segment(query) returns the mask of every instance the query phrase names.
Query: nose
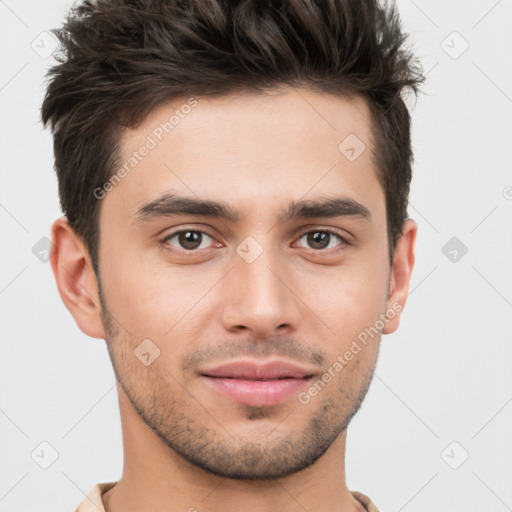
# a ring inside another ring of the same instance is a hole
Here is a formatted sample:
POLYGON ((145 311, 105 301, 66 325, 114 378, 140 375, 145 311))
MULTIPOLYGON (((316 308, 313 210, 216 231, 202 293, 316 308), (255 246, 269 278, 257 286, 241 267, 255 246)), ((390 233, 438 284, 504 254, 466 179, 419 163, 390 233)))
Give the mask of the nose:
POLYGON ((226 330, 233 332, 250 331, 252 336, 263 338, 277 334, 290 334, 297 329, 300 316, 300 301, 293 291, 293 285, 287 277, 290 273, 286 272, 285 263, 274 250, 264 248, 262 252, 254 261, 247 260, 234 253, 232 270, 227 274, 224 290, 224 300, 220 310, 222 324, 226 330))

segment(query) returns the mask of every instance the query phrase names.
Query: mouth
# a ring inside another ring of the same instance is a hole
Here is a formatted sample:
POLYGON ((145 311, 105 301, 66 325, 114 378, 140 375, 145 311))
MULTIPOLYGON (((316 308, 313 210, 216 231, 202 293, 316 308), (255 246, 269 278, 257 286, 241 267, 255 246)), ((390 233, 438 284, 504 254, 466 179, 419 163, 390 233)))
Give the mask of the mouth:
POLYGON ((214 368, 202 370, 199 375, 211 389, 231 399, 243 404, 261 407, 275 405, 285 401, 295 395, 311 381, 315 372, 311 369, 305 368, 283 361, 274 361, 263 364, 252 361, 239 361, 222 365, 214 368))

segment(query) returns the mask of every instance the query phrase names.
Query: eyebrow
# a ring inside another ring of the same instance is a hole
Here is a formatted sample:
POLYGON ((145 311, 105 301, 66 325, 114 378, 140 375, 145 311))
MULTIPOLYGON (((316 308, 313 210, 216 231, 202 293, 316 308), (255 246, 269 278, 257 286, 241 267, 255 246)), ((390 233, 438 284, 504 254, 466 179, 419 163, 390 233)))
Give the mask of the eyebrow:
MULTIPOLYGON (((144 205, 135 212, 135 223, 146 222, 157 219, 179 215, 186 215, 203 216, 221 219, 233 223, 238 223, 243 218, 230 204, 225 202, 202 199, 180 196, 176 194, 164 194, 164 195, 144 205)), ((286 209, 281 211, 278 222, 282 223, 298 219, 322 217, 327 218, 350 216, 370 220, 371 216, 370 211, 363 205, 352 198, 342 197, 335 197, 323 199, 293 201, 286 209)))

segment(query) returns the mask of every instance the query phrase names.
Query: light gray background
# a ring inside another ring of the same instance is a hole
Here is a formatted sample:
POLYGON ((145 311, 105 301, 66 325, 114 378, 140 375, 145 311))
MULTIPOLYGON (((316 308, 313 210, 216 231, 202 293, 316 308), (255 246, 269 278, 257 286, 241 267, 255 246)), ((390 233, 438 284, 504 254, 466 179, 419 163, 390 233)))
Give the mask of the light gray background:
MULTIPOLYGON (((512 482, 511 289, 512 121, 512 4, 511 0, 453 1, 400 0, 398 4, 404 24, 427 75, 426 94, 411 102, 415 159, 410 214, 418 223, 417 259, 408 301, 399 332, 384 337, 376 376, 363 407, 348 429, 347 476, 349 487, 367 493, 383 511, 512 511, 512 482), (456 247, 441 248, 454 236, 469 249, 465 255, 456 247), (457 469, 450 468, 461 463, 467 451, 469 458, 457 469), (460 55, 466 40, 469 47, 460 55)), ((90 339, 80 331, 60 300, 49 264, 41 262, 32 252, 33 245, 49 234, 51 221, 60 215, 50 133, 43 131, 38 115, 44 89, 43 76, 53 57, 43 59, 31 46, 44 50, 41 33, 58 25, 71 2, 60 0, 30 1, 0 0, 0 156, 1 160, 0 219, 2 245, 0 271, 1 344, 0 375, 0 511, 72 511, 95 483, 119 479, 122 468, 121 432, 114 376, 103 340, 90 339), (49 442, 60 455, 48 469, 42 469, 31 457, 32 451, 52 456, 42 442, 49 442)))

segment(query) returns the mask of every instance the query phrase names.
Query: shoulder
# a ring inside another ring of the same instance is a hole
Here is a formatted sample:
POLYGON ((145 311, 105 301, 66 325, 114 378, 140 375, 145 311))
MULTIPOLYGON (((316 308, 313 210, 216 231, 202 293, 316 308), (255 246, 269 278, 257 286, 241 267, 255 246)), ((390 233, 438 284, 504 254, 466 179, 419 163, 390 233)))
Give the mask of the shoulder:
POLYGON ((103 494, 114 486, 119 482, 115 481, 116 482, 97 483, 99 484, 94 485, 87 495, 85 499, 79 504, 75 512, 105 512, 102 497, 103 494))
POLYGON ((350 491, 353 497, 359 501, 366 509, 367 512, 379 512, 379 511, 375 505, 371 500, 369 497, 362 493, 357 491, 350 491))

